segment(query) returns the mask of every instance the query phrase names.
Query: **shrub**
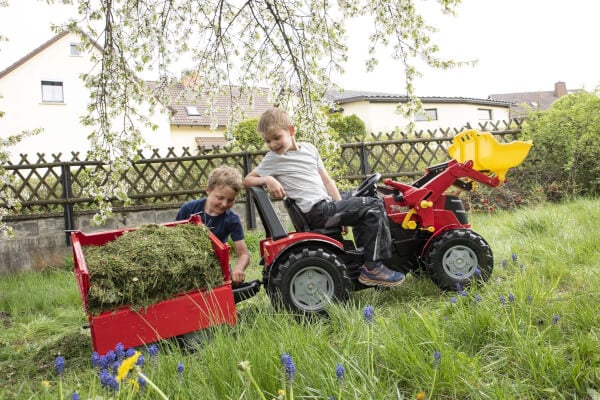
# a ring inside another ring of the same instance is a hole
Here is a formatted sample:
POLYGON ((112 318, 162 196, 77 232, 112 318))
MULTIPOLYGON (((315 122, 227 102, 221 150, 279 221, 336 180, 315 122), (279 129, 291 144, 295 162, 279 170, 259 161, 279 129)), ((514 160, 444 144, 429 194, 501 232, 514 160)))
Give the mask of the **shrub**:
POLYGON ((529 182, 521 182, 532 190, 537 186, 541 187, 548 200, 555 201, 580 195, 598 195, 600 191, 600 104, 599 89, 592 93, 583 91, 565 96, 556 101, 548 110, 531 113, 523 128, 523 139, 533 139, 534 146, 523 169, 524 174, 533 177, 529 182))
POLYGON ((339 113, 334 113, 329 115, 329 118, 327 124, 331 128, 336 132, 341 135, 352 137, 363 137, 366 133, 366 128, 364 123, 359 117, 354 114, 347 116, 343 116, 339 113))
POLYGON ((233 130, 232 133, 236 141, 236 144, 240 149, 245 150, 250 150, 261 149, 264 143, 263 139, 257 132, 259 118, 252 118, 241 121, 233 130))

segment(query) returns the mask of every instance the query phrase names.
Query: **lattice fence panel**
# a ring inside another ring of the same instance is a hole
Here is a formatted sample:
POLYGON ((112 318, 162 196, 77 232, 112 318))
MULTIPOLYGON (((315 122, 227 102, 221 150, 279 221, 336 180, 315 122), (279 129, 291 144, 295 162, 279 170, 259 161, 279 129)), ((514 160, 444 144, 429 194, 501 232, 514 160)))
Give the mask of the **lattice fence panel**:
MULTIPOLYGON (((255 168, 267 152, 263 149, 243 151, 236 147, 231 147, 209 149, 197 148, 169 149, 165 152, 154 150, 146 154, 138 153, 139 159, 131 164, 131 169, 121 178, 129 187, 129 194, 133 206, 144 206, 163 205, 176 206, 190 199, 204 196, 209 173, 218 166, 228 165, 238 169, 244 175, 255 168)), ((25 155, 17 165, 7 164, 4 169, 12 172, 15 183, 1 187, 2 191, 9 191, 23 206, 18 214, 34 215, 63 213, 65 205, 73 205, 75 211, 95 209, 94 201, 85 194, 91 178, 106 179, 107 169, 93 160, 83 159, 79 153, 73 152, 71 161, 60 161, 61 155, 49 155, 47 161, 45 154, 37 154, 36 163, 31 163, 25 155), (63 182, 68 185, 67 191, 63 186, 63 182)), ((460 130, 447 129, 420 132, 410 137, 403 133, 368 135, 359 138, 350 136, 340 147, 340 158, 334 161, 345 167, 345 175, 341 178, 356 182, 369 173, 377 172, 387 177, 403 180, 422 175, 426 167, 448 160, 447 149, 452 139, 460 130)), ((474 129, 493 132, 500 143, 518 140, 522 121, 513 120, 509 122, 484 122, 474 129)), ((238 201, 245 197, 243 192, 238 201)), ((114 206, 124 206, 115 202, 114 206)))

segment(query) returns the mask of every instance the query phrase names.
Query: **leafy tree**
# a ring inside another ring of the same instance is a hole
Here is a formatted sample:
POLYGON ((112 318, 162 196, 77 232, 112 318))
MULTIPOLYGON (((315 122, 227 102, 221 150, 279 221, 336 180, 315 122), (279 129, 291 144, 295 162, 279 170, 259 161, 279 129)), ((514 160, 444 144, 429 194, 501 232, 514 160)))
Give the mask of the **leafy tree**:
POLYGON ((339 113, 334 113, 329 116, 328 125, 330 127, 339 134, 357 137, 357 136, 362 137, 366 134, 366 128, 364 123, 357 115, 353 114, 349 116, 343 116, 339 113))
MULTIPOLYGON (((414 93, 413 81, 418 76, 417 59, 434 68, 452 68, 462 63, 438 58, 438 49, 429 36, 435 29, 427 24, 416 6, 424 0, 339 0, 332 2, 321 2, 282 0, 237 1, 233 0, 121 0, 77 0, 79 16, 65 27, 56 27, 57 32, 66 29, 96 40, 104 50, 97 60, 98 69, 83 76, 91 92, 90 112, 82 119, 91 129, 90 140, 94 151, 90 156, 108 165, 88 188, 89 194, 96 198, 101 209, 95 220, 101 222, 111 215, 110 198, 125 199, 127 189, 119 179, 143 143, 140 132, 143 127, 155 128, 140 105, 150 103, 151 109, 160 103, 167 104, 169 86, 179 79, 173 72, 174 63, 180 59, 193 59, 195 94, 207 96, 210 114, 214 117, 221 111, 215 102, 217 93, 223 91, 230 94, 233 106, 228 112, 230 131, 250 105, 241 99, 252 98, 253 88, 268 87, 273 103, 290 110, 304 139, 318 144, 324 153, 336 150, 328 134, 326 116, 320 111, 325 93, 332 88, 331 74, 343 71, 343 64, 347 59, 346 22, 359 17, 368 16, 373 24, 363 32, 370 40, 365 66, 371 72, 377 64, 378 52, 383 49, 404 68, 407 94, 413 101, 403 105, 405 113, 409 114, 421 105, 414 93), (156 74, 157 84, 150 89, 134 76, 144 71, 156 74)), ((443 13, 452 13, 461 0, 437 0, 443 13)))
POLYGON ((233 130, 232 135, 235 140, 236 144, 240 149, 245 150, 261 149, 263 147, 264 141, 260 135, 257 132, 259 118, 252 118, 241 121, 233 130))
POLYGON ((534 145, 528 158, 534 162, 529 164, 530 170, 541 186, 549 199, 554 200, 579 194, 600 195, 600 88, 592 93, 582 91, 562 97, 552 104, 549 110, 531 113, 523 128, 524 137, 533 140, 534 145))

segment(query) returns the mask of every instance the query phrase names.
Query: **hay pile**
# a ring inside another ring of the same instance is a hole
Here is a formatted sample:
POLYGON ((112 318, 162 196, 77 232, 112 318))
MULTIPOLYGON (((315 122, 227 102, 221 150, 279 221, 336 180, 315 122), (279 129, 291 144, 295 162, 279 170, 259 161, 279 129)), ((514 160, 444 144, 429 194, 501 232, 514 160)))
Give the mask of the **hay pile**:
POLYGON ((209 289, 223 284, 223 276, 220 264, 215 254, 205 225, 180 224, 170 227, 155 225, 147 225, 126 233, 102 246, 85 246, 83 250, 90 278, 90 287, 88 293, 88 313, 97 314, 125 305, 138 309, 172 297, 179 293, 201 288, 209 289))

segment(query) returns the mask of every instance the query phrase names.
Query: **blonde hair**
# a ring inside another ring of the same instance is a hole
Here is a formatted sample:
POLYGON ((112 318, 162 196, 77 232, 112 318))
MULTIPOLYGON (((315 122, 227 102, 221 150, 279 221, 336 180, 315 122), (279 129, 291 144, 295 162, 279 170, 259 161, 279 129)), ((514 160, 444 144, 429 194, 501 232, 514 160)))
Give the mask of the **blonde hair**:
POLYGON ((287 130, 292 125, 290 116, 286 111, 280 108, 276 107, 272 107, 264 112, 261 116, 259 121, 257 130, 261 134, 269 134, 275 130, 282 129, 287 130))
POLYGON ((242 178, 240 172, 236 169, 232 167, 226 166, 221 166, 216 168, 210 173, 208 178, 207 189, 210 190, 220 186, 226 186, 230 187, 237 193, 241 192, 242 186, 242 178))

